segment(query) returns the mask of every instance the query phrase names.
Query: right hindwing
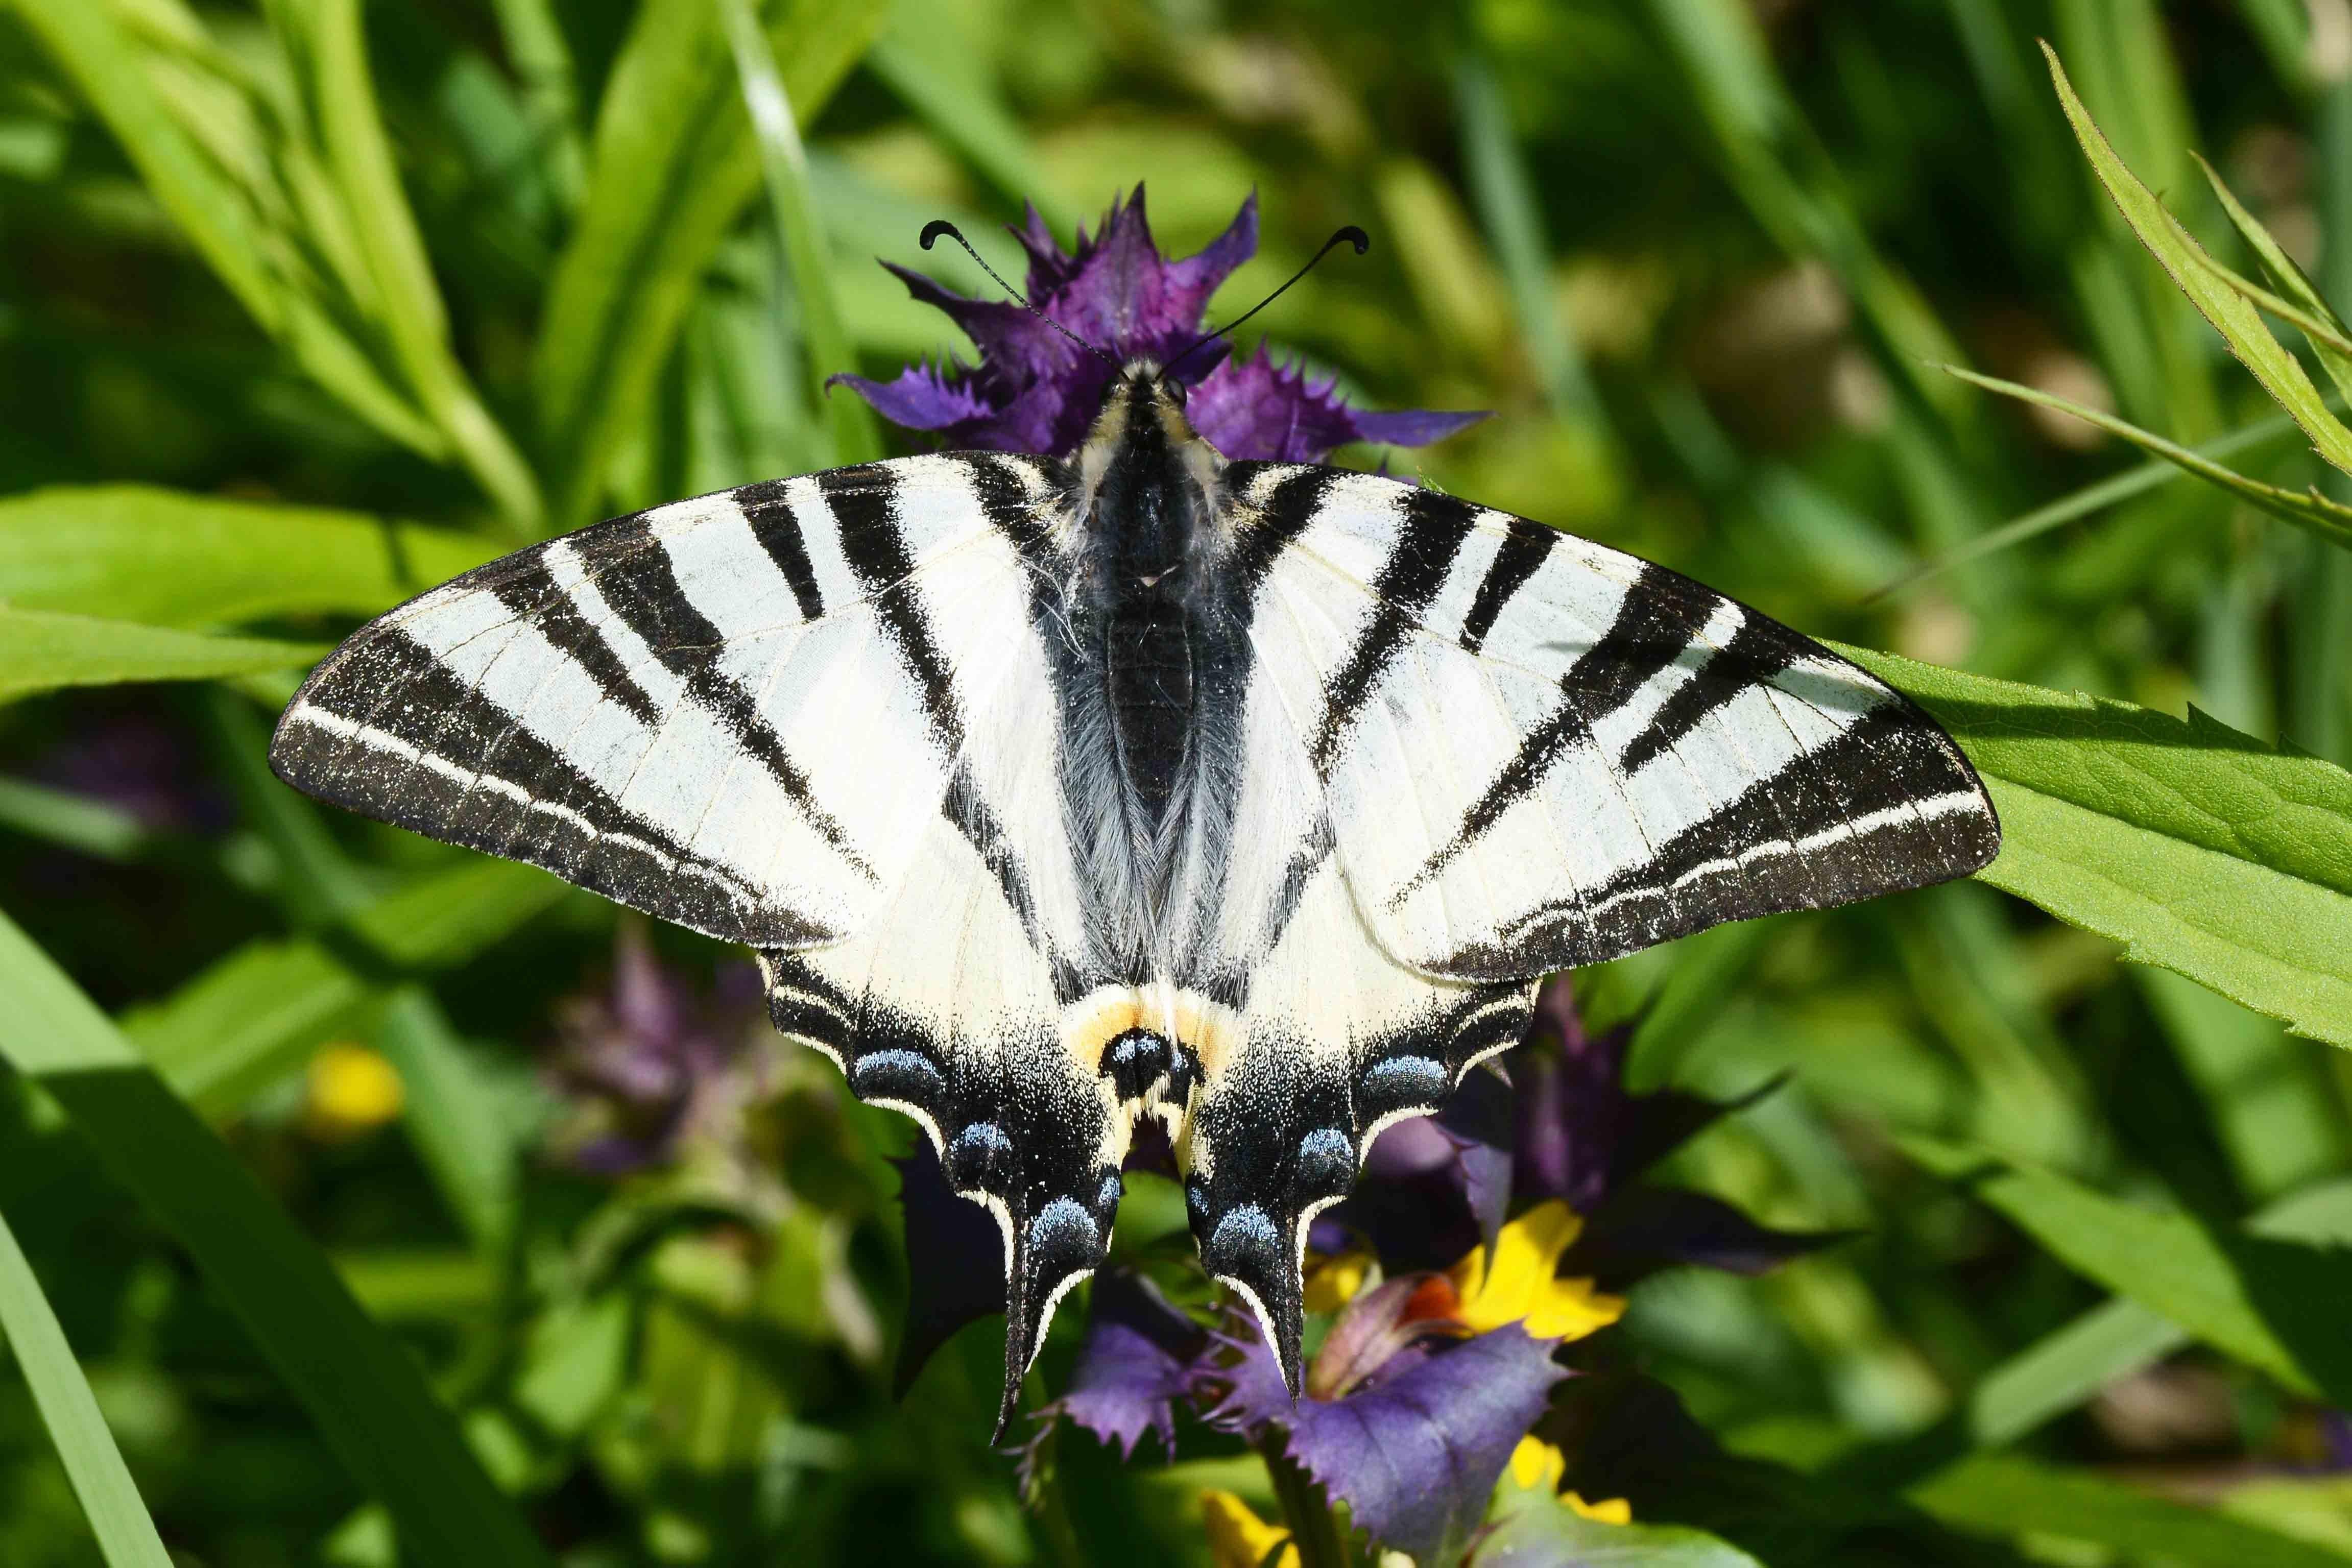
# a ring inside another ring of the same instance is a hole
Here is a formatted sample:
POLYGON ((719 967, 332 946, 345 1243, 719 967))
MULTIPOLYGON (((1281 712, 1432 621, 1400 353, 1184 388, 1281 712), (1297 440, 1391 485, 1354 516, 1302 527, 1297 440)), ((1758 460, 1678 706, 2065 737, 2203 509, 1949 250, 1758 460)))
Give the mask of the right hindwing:
POLYGON ((947 808, 999 876, 1029 883, 1030 920, 1069 915, 1070 897, 1055 898, 1060 822, 1025 823, 988 809, 975 780, 1054 753, 1053 708, 1031 699, 1046 676, 1030 617, 1033 555, 1066 519, 1067 479, 1050 460, 995 454, 945 454, 870 464, 714 494, 606 522, 503 558, 409 601, 361 630, 317 668, 280 720, 270 755, 279 777, 313 795, 433 837, 538 865, 629 906, 723 939, 786 950, 839 940, 875 920, 912 870, 929 822, 947 808))

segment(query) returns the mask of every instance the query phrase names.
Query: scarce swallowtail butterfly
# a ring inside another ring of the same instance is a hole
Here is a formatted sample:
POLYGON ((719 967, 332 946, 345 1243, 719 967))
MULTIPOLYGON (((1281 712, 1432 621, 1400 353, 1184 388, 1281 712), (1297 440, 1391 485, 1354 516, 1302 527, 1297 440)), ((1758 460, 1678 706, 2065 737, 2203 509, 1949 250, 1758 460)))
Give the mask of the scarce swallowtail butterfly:
POLYGON ((978 451, 912 456, 749 486, 604 522, 476 569, 364 626, 315 670, 283 716, 270 754, 279 777, 315 796, 436 838, 539 865, 618 903, 757 952, 775 1027, 833 1057, 859 1097, 917 1120, 952 1185, 1002 1227, 1009 1294, 1004 1415, 1063 1296, 1104 1258, 1131 1135, 1148 1117, 1171 1140, 1202 1261, 1255 1313, 1294 1392, 1299 1385, 1303 1244, 1313 1216, 1348 1193, 1368 1145, 1391 1122, 1436 1108, 1472 1066, 1521 1037, 1538 978, 1732 920, 1840 904, 1973 873, 2000 848, 1994 809, 1954 743, 1908 701, 1818 643, 1683 576, 1542 525, 1402 481, 1319 465, 1226 460, 1190 426, 1178 381, 1140 359, 1119 369, 1081 446, 1066 459, 978 451))

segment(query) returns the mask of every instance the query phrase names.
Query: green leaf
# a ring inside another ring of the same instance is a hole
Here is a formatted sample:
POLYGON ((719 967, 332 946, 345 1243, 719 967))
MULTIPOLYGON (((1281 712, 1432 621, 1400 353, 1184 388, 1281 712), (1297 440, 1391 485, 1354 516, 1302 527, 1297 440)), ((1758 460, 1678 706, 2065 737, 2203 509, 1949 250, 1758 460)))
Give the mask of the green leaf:
POLYGON ((283 613, 374 614, 490 558, 492 549, 474 536, 342 511, 220 499, 139 485, 45 488, 0 500, 0 602, 20 609, 64 612, 173 626, 229 625, 283 613))
POLYGON ((0 702, 58 688, 131 683, 188 681, 310 665, 328 650, 315 645, 213 635, 74 614, 0 608, 0 702))
POLYGON ((2116 701, 1998 681, 1866 650, 1842 650, 1918 703, 1951 734, 1986 780, 2003 821, 2003 850, 1982 880, 2126 946, 2127 958, 2174 970, 2312 1037, 2352 1046, 2352 774, 2320 758, 2273 750, 2193 709, 2187 723, 2116 701))
POLYGON ((549 1560, 520 1516, 485 1475, 404 1349, 368 1319, 320 1251, 229 1151, 164 1084, 119 1030, 14 923, 0 916, 0 986, 11 1001, 0 1013, 0 1057, 41 1084, 62 1105, 111 1174, 184 1249, 306 1411, 351 1474, 394 1514, 404 1551, 417 1561, 466 1568, 546 1568, 549 1560))
POLYGON ((2063 110, 2100 181, 2137 235, 2267 392, 2311 437, 2321 455, 2336 467, 2352 473, 2352 432, 2331 413, 2298 361, 2273 339, 2252 303, 2215 277, 2221 268, 2118 157, 2074 91, 2055 51, 2045 43, 2043 48, 2063 110))
POLYGON ((163 1547, 63 1332, 5 1218, 0 1218, 0 1334, 12 1350, 110 1568, 173 1568, 171 1554, 163 1547))
POLYGON ((2352 548, 2352 508, 2329 499, 2314 488, 2299 494, 2249 478, 2201 456, 2199 453, 2146 431, 2113 414, 2032 388, 1946 364, 1945 371, 1977 386, 2064 413, 2115 434, 2263 510, 2334 544, 2352 548))
POLYGON ((2345 1556, 2225 1514, 2148 1495, 2084 1472, 2057 1470, 2013 1455, 1978 1455, 1948 1469, 1909 1492, 1911 1500, 1949 1525, 2005 1537, 2028 1532, 2085 1542, 2142 1559, 2207 1568, 2344 1568, 2345 1556))
MULTIPOLYGON (((719 243, 760 186, 761 161, 712 0, 647 0, 615 62, 599 110, 589 192, 550 291, 536 379, 539 407, 553 472, 565 477, 553 517, 558 528, 589 520, 604 491, 606 459, 641 428, 690 302, 719 243)), ((797 119, 804 129, 879 31, 887 15, 883 0, 779 0, 766 9, 768 36, 797 119)))
POLYGON ((2289 1390, 2352 1402, 2352 1341, 2346 1341, 2334 1305, 2352 1295, 2352 1249, 2209 1228, 2180 1210, 2126 1203, 2061 1176, 1914 1134, 1897 1140, 1912 1158, 2005 1214, 2068 1267, 2131 1299, 2223 1352, 2272 1375, 2289 1390))
POLYGON ((180 1094, 210 1116, 226 1116, 238 1108, 257 1090, 301 1063, 310 1051, 339 1030, 354 1029, 383 998, 393 977, 454 965, 486 949, 572 892, 565 883, 534 868, 485 857, 470 857, 451 870, 427 874, 372 904, 351 920, 345 937, 251 942, 210 967, 163 1002, 127 1013, 121 1026, 144 1056, 180 1094))

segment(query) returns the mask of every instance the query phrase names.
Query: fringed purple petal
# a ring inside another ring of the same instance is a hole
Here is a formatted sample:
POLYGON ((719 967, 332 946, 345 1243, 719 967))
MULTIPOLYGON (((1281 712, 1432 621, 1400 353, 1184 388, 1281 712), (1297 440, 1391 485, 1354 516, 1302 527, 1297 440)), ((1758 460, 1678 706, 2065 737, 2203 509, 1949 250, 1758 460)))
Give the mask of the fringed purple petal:
MULTIPOLYGON (((1066 456, 1076 449, 1101 402, 1112 369, 1013 302, 966 298, 917 273, 886 263, 916 298, 947 312, 971 338, 981 354, 974 369, 948 375, 917 367, 889 383, 839 376, 894 423, 939 434, 954 445, 1066 456)), ((1195 256, 1171 262, 1161 256, 1150 233, 1142 185, 1113 204, 1094 235, 1080 228, 1073 253, 1062 253, 1034 206, 1024 204, 1024 223, 1009 230, 1026 252, 1029 298, 1053 321, 1119 361, 1144 356, 1166 364, 1200 339, 1202 312, 1214 291, 1257 247, 1260 213, 1253 192, 1225 232, 1195 256)), ((1237 365, 1228 344, 1216 341, 1184 358, 1174 376, 1192 391, 1189 412, 1199 432, 1229 458, 1317 461, 1353 441, 1419 445, 1450 433, 1481 415, 1416 413, 1363 414, 1293 369, 1275 367, 1265 353, 1237 365)))
POLYGON ((1591 1213, 1612 1185, 1613 1162, 1627 1100, 1622 1081, 1624 1054, 1633 1031, 1630 1025, 1594 1035, 1585 1030, 1568 976, 1556 975, 1543 982, 1527 1040, 1512 1061, 1518 1109, 1514 1147, 1514 1195, 1525 1204, 1559 1197, 1579 1213, 1591 1213))
POLYGON ((1263 343, 1254 357, 1233 361, 1202 380, 1188 397, 1187 414, 1196 429, 1229 459, 1318 463, 1339 447, 1366 440, 1415 445, 1436 439, 1485 415, 1416 413, 1370 414, 1353 409, 1336 392, 1333 382, 1313 382, 1297 367, 1276 364, 1263 343))
POLYGON ((1408 411, 1379 412, 1359 411, 1351 413, 1356 431, 1355 440, 1376 444, 1412 446, 1428 445, 1492 415, 1489 411, 1408 411))
MULTIPOLYGON (((1255 254, 1259 236, 1259 213, 1256 193, 1253 189, 1226 231, 1202 251, 1190 257, 1168 265, 1171 298, 1190 298, 1192 308, 1190 320, 1182 324, 1197 336, 1197 324, 1211 298, 1228 277, 1255 254)), ((1139 211, 1141 187, 1138 189, 1138 206, 1139 211)))
POLYGON ((1334 1496, 1349 1502, 1353 1523, 1384 1544, 1423 1562, 1452 1561, 1483 1519, 1492 1490, 1517 1443, 1544 1411, 1551 1388, 1567 1374, 1549 1358, 1555 1341, 1535 1341, 1513 1324, 1412 1359, 1399 1355, 1383 1375, 1335 1401, 1288 1398, 1276 1362, 1252 1323, 1237 1322, 1226 1342, 1240 1358, 1213 1374, 1223 1384, 1223 1397, 1210 1416, 1214 1424, 1254 1437, 1270 1427, 1284 1433, 1287 1452, 1334 1496))
POLYGON ((1368 1152, 1361 1178, 1351 1196, 1322 1216, 1367 1239, 1390 1272, 1447 1269, 1471 1249, 1489 1244, 1501 1228, 1512 1198, 1511 1092, 1492 1071, 1470 1073, 1437 1115, 1405 1118, 1385 1130, 1368 1152))
POLYGON ((1208 1333, 1171 1304, 1149 1280, 1124 1270, 1106 1270, 1096 1276, 1087 1332, 1064 1395, 1037 1412, 1046 1421, 1060 1414, 1117 1448, 1122 1459, 1131 1458, 1144 1434, 1152 1432, 1172 1456, 1174 1403, 1190 1396, 1197 1375, 1194 1364, 1210 1343, 1208 1333))
POLYGON ((837 374, 828 379, 826 386, 845 385, 892 423, 911 430, 940 431, 992 417, 993 411, 967 381, 956 381, 928 365, 908 366, 893 382, 880 382, 852 374, 837 374))

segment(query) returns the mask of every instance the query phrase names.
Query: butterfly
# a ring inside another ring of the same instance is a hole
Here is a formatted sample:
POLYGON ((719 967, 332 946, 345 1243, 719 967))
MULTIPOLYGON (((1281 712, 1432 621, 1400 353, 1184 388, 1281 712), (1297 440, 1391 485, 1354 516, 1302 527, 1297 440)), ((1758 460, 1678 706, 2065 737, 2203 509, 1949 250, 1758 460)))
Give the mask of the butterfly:
POLYGON ((1386 1125, 1436 1108, 1475 1064, 1521 1038, 1537 979, 1734 919, 1841 904, 1973 873, 1999 851, 1995 810, 1956 745, 1906 699, 1813 641, 1679 574, 1525 518, 1394 479, 1315 465, 1226 460, 1187 423, 1181 382, 1144 359, 1119 364, 1085 440, 1067 459, 981 451, 927 454, 751 485, 604 522, 471 570, 362 627, 313 671, 278 724, 270 758, 280 779, 317 797, 441 840, 539 865, 623 904, 756 952, 775 1027, 832 1057, 857 1096, 919 1122, 950 1184, 1002 1228, 1008 1297, 1004 1417, 1061 1300, 1104 1259, 1131 1139, 1150 1121, 1171 1142, 1202 1263, 1255 1314, 1294 1393, 1299 1385, 1304 1240, 1386 1125))

